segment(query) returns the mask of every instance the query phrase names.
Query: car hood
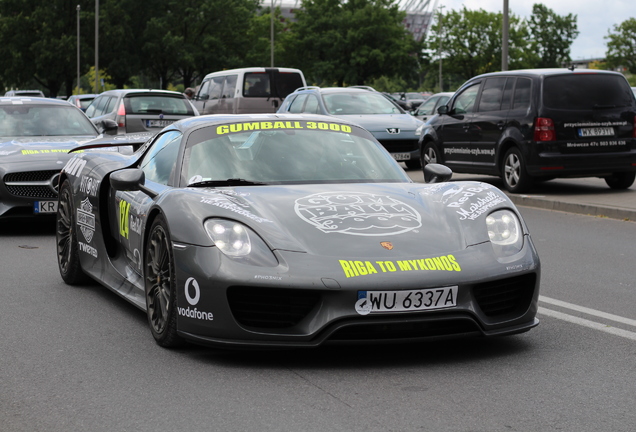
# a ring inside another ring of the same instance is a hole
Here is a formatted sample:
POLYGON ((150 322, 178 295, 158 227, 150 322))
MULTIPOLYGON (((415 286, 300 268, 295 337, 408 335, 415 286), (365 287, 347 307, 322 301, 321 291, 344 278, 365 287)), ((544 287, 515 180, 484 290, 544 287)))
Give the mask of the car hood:
POLYGON ((487 231, 483 216, 470 218, 476 209, 484 207, 490 210, 501 206, 514 207, 502 192, 487 184, 470 182, 429 185, 416 183, 353 184, 327 185, 258 186, 212 189, 189 188, 171 193, 172 198, 165 197, 164 209, 174 207, 175 223, 170 223, 174 240, 192 244, 211 245, 207 235, 196 234, 192 229, 193 220, 204 220, 212 216, 236 220, 248 225, 264 239, 272 249, 293 251, 325 256, 354 255, 363 258, 389 252, 395 256, 415 256, 450 253, 464 249, 470 245, 488 241, 487 231))
POLYGON ((39 161, 49 161, 66 160, 69 158, 68 151, 95 139, 96 137, 85 136, 71 137, 65 136, 63 137, 4 137, 0 138, 0 163, 16 163, 35 160, 39 161))
POLYGON ((371 132, 386 132, 386 128, 398 128, 404 131, 418 129, 416 128, 423 123, 409 114, 376 114, 372 115, 337 115, 337 117, 350 121, 359 125, 371 132))

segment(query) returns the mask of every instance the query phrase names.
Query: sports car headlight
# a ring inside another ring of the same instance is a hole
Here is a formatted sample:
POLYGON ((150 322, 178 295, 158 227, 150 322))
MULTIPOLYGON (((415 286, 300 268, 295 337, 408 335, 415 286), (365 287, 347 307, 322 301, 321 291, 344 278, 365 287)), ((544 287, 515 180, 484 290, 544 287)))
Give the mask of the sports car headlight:
POLYGON ((492 213, 486 217, 486 222, 489 238, 495 252, 498 256, 505 257, 513 255, 519 252, 523 245, 523 234, 520 222, 516 215, 511 210, 500 210, 492 213))
POLYGON ((252 230, 243 224, 235 221, 223 219, 208 219, 204 224, 205 229, 217 248, 225 255, 231 258, 236 259, 247 264, 261 266, 276 266, 278 262, 270 249, 258 235, 252 230))

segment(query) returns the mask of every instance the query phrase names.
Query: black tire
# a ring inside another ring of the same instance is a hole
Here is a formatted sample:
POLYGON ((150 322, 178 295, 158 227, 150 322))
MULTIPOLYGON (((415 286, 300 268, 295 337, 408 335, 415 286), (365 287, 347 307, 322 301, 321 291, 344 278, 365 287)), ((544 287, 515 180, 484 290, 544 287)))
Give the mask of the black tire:
POLYGON ((183 341, 177 334, 176 284, 175 279, 174 260, 170 236, 164 217, 160 215, 154 219, 150 229, 144 255, 144 273, 147 316, 153 337, 159 346, 169 348, 180 346, 183 341))
POLYGON ((437 147, 433 142, 429 141, 424 146, 421 153, 420 163, 422 168, 430 163, 441 163, 440 153, 437 147))
POLYGON ((636 178, 636 172, 617 172, 619 173, 614 173, 610 176, 604 178, 608 186, 613 189, 626 189, 632 186, 636 178))
POLYGON ((77 233, 77 229, 73 204, 72 190, 69 181, 65 180, 59 190, 59 195, 58 208, 56 218, 56 243, 58 267, 62 278, 64 282, 70 285, 76 285, 85 283, 89 281, 88 277, 81 268, 78 250, 77 233))
POLYGON ((516 193, 520 193, 528 191, 532 185, 533 181, 529 174, 527 173, 525 160, 518 148, 512 147, 505 154, 502 165, 502 177, 505 187, 509 192, 516 193))
POLYGON ((413 159, 405 161, 405 164, 408 169, 419 169, 422 167, 421 162, 419 159, 413 159))

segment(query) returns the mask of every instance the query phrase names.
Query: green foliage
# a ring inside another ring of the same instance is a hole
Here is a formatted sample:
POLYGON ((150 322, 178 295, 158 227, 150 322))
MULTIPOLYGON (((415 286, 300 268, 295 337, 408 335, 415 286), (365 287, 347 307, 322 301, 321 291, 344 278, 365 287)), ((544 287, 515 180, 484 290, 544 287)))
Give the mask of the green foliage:
POLYGON ((311 82, 326 83, 335 82, 339 85, 360 85, 385 75, 400 75, 410 79, 417 78, 418 66, 421 55, 421 47, 402 26, 403 14, 394 0, 303 0, 301 9, 296 11, 296 22, 291 25, 288 50, 290 60, 306 72, 311 82))
POLYGON ((625 67, 630 73, 636 73, 636 18, 630 18, 618 25, 614 25, 614 30, 609 32, 605 39, 608 39, 607 46, 606 59, 608 66, 615 68, 621 66, 625 67))
MULTIPOLYGON (((370 85, 382 91, 439 91, 439 40, 442 44, 444 90, 453 90, 473 75, 501 69, 501 14, 467 10, 450 11, 431 30, 425 42, 416 42, 402 24, 405 15, 397 0, 303 0, 301 7, 295 10, 295 22, 285 21, 278 7, 274 12, 275 66, 302 68, 309 85, 370 85)), ((99 2, 99 73, 106 83, 102 89, 134 87, 149 88, 193 88, 209 72, 239 67, 270 66, 270 34, 271 12, 266 1, 250 0, 110 0, 99 2)), ((32 0, 26 8, 24 0, 1 0, 0 5, 0 53, 3 63, 0 73, 0 85, 16 88, 40 88, 52 96, 76 93, 78 4, 79 3, 81 92, 94 92, 95 38, 95 2, 91 0, 32 0)), ((558 16, 542 5, 534 5, 532 18, 528 21, 510 17, 509 69, 554 65, 569 58, 569 48, 576 33, 576 15, 558 16)), ((608 36, 608 61, 634 68, 634 19, 629 19, 608 36), (631 36, 632 52, 628 49, 631 36)))
POLYGON ((545 68, 562 67, 563 64, 570 61, 570 46, 579 33, 576 21, 578 16, 571 14, 564 16, 559 16, 552 10, 541 4, 534 4, 532 14, 528 22, 531 36, 531 41, 530 46, 531 52, 536 53, 538 57, 534 67, 545 68))

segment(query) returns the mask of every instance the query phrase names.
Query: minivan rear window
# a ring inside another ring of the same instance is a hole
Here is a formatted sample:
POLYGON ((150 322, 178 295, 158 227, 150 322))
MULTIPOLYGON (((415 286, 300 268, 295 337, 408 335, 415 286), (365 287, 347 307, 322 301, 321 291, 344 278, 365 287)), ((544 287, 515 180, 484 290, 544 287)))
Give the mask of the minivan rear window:
POLYGON ((293 72, 280 72, 272 70, 267 72, 261 72, 245 73, 243 93, 245 97, 275 97, 284 98, 298 88, 303 87, 303 82, 300 74, 293 72))
POLYGON ((130 96, 126 98, 126 114, 144 114, 148 113, 159 114, 183 114, 181 115, 193 114, 192 108, 188 101, 184 98, 165 96, 149 96, 143 95, 145 96, 130 96))
POLYGON ((621 76, 590 73, 588 74, 572 74, 546 77, 543 86, 543 98, 544 104, 547 108, 574 110, 588 110, 596 108, 608 108, 632 105, 633 95, 627 81, 621 76))

